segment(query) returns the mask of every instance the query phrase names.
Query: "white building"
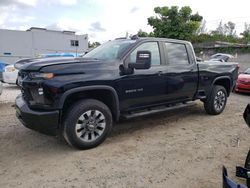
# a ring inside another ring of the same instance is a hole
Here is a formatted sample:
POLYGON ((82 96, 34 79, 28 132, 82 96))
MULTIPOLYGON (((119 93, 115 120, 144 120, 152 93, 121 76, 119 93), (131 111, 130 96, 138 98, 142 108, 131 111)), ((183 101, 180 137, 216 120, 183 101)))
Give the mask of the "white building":
POLYGON ((17 60, 21 58, 30 58, 37 57, 41 54, 60 53, 71 53, 80 54, 86 52, 88 48, 88 34, 82 35, 77 35, 72 31, 59 31, 49 30, 42 28, 38 28, 32 27, 26 31, 8 30, 4 29, 0 29, 0 61, 9 63, 13 63, 17 60))

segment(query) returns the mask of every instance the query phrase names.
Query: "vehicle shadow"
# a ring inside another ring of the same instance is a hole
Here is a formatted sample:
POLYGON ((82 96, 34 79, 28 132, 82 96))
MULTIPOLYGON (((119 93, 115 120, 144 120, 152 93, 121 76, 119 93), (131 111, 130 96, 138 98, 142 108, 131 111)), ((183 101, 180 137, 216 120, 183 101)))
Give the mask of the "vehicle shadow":
MULTIPOLYGON (((115 124, 111 133, 106 141, 100 146, 91 150, 99 149, 109 147, 110 144, 116 144, 120 142, 120 137, 126 137, 137 131, 150 129, 155 128, 158 126, 162 126, 167 129, 169 128, 168 122, 173 125, 175 121, 177 125, 179 118, 184 119, 190 115, 195 115, 198 119, 203 116, 208 116, 203 109, 202 103, 198 103, 193 106, 185 107, 178 109, 158 113, 145 116, 142 116, 126 120, 123 120, 115 124)), ((17 133, 16 137, 17 140, 21 139, 20 137, 24 138, 20 144, 18 150, 23 151, 27 150, 27 147, 30 148, 30 152, 34 153, 34 150, 37 156, 40 153, 50 153, 50 155, 55 155, 66 154, 73 151, 77 152, 80 150, 73 148, 68 145, 62 136, 51 137, 31 130, 29 130, 23 127, 21 133, 17 133)), ((18 123, 18 126, 22 126, 21 123, 18 123)), ((19 144, 18 142, 14 144, 19 144)))
POLYGON ((20 87, 15 84, 8 84, 4 83, 3 86, 4 88, 8 88, 10 90, 15 90, 20 89, 18 88, 20 87))
POLYGON ((250 96, 250 93, 246 93, 234 92, 234 94, 244 96, 250 96))
POLYGON ((159 126, 159 125, 168 127, 168 122, 177 122, 178 119, 184 119, 190 115, 190 114, 200 116, 206 116, 205 110, 203 110, 203 106, 199 103, 196 103, 195 105, 167 111, 148 115, 144 116, 137 117, 125 120, 122 120, 117 124, 113 127, 113 130, 110 136, 111 137, 117 137, 122 134, 124 135, 126 134, 130 134, 136 131, 140 130, 159 126))

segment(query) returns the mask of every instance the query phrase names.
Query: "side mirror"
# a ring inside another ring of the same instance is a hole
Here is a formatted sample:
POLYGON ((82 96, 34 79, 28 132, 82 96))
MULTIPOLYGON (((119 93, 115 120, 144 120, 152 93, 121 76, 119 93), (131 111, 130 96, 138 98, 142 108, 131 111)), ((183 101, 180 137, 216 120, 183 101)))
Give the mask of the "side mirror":
POLYGON ((137 54, 136 59, 136 63, 129 63, 128 66, 129 68, 134 69, 149 69, 151 66, 151 52, 149 51, 138 51, 137 54))
POLYGON ((202 59, 198 57, 196 57, 196 61, 198 62, 202 62, 202 59))

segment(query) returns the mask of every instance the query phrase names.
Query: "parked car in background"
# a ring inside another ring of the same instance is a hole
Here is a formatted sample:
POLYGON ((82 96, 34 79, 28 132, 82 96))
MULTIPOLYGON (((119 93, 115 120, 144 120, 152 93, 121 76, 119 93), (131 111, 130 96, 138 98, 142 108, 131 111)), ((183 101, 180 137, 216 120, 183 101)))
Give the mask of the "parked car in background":
POLYGON ((5 66, 9 65, 8 64, 1 61, 0 62, 0 81, 3 81, 3 74, 5 66))
POLYGON ((235 92, 239 92, 250 93, 250 68, 247 69, 243 72, 238 75, 238 77, 235 88, 235 92))
POLYGON ((55 57, 77 57, 79 56, 75 53, 52 53, 50 54, 42 54, 38 55, 38 58, 42 58, 55 57))
MULTIPOLYGON (((242 167, 237 166, 236 169, 236 176, 242 178, 246 179, 246 181, 247 187, 245 185, 241 185, 236 183, 229 178, 227 172, 227 170, 224 166, 223 169, 223 188, 246 188, 250 188, 250 149, 246 158, 244 168, 242 167)), ((250 104, 248 104, 244 112, 243 116, 246 123, 249 127, 250 129, 250 104)))
POLYGON ((227 62, 232 58, 234 58, 234 56, 230 54, 218 53, 213 55, 212 55, 209 60, 210 61, 226 62, 227 62))
POLYGON ((15 84, 17 79, 18 71, 14 66, 15 65, 9 65, 5 66, 3 74, 3 81, 4 83, 15 84))
POLYGON ((0 96, 2 94, 3 86, 1 80, 0 83, 0 96))
MULTIPOLYGON (((5 67, 3 75, 3 82, 11 84, 17 84, 18 70, 20 67, 21 66, 34 60, 33 58, 25 58, 27 59, 23 59, 19 60, 12 65, 9 65, 5 67)), ((40 54, 37 59, 42 58, 60 57, 76 57, 76 54, 74 53, 54 53, 50 54, 40 54)))

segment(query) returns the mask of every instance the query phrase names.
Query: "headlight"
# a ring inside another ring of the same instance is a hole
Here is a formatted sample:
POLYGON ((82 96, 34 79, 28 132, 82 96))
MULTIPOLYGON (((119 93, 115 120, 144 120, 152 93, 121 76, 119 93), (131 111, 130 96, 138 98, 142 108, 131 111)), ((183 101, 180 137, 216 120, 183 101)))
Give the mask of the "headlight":
POLYGON ((32 72, 28 75, 33 79, 51 79, 55 76, 54 75, 53 73, 42 73, 36 72, 32 72))
POLYGON ((17 70, 13 67, 6 67, 5 70, 5 72, 15 72, 17 70))

